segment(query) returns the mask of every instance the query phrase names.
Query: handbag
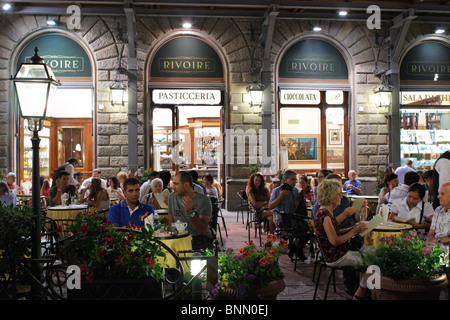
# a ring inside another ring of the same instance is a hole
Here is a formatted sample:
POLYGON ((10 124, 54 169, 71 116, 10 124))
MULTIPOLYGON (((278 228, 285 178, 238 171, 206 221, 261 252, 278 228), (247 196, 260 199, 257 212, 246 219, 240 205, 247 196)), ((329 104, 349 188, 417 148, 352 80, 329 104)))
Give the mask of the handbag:
POLYGON ((358 234, 357 234, 349 240, 349 242, 350 250, 355 251, 357 251, 362 248, 362 247, 364 243, 364 238, 358 234))

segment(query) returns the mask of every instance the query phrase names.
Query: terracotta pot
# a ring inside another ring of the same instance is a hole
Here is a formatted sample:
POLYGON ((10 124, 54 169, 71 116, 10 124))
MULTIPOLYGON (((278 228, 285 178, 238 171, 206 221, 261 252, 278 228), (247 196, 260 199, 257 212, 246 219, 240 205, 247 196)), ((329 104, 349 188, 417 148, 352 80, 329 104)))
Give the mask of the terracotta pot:
MULTIPOLYGON (((284 290, 286 286, 284 280, 275 280, 260 288, 251 289, 243 299, 246 300, 276 300, 277 295, 284 290)), ((231 300, 236 299, 237 290, 231 287, 223 286, 221 294, 216 298, 220 299, 231 300)))
POLYGON ((426 280, 396 280, 383 276, 381 278, 381 289, 376 289, 372 290, 372 298, 375 300, 439 300, 441 290, 448 286, 448 280, 446 274, 436 279, 428 281, 426 280))

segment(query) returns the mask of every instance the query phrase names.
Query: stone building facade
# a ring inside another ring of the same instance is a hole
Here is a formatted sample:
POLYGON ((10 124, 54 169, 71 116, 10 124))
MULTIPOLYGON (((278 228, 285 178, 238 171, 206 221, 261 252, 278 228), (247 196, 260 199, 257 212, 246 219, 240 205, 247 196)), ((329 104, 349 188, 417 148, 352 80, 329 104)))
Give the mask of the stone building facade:
MULTIPOLYGON (((15 60, 26 40, 47 32, 61 33, 80 42, 92 58, 94 72, 95 108, 93 116, 94 154, 94 167, 100 168, 105 177, 115 174, 117 167, 128 166, 128 105, 110 105, 109 86, 116 77, 119 53, 122 67, 127 66, 127 42, 119 34, 117 25, 126 26, 125 17, 97 16, 84 16, 78 30, 66 29, 64 15, 58 27, 48 27, 44 16, 3 15, 0 24, 0 168, 7 171, 15 171, 18 157, 16 124, 17 120, 17 107, 10 78, 15 72, 15 60)), ((363 183, 365 193, 374 193, 374 183, 377 169, 386 165, 389 160, 389 126, 386 108, 379 108, 371 102, 372 91, 379 81, 374 75, 374 69, 387 69, 387 52, 383 36, 387 30, 369 30, 363 22, 335 21, 322 21, 320 32, 312 32, 312 23, 305 20, 280 20, 275 21, 270 52, 271 58, 272 126, 276 129, 279 104, 277 100, 277 64, 288 47, 301 40, 315 38, 331 43, 339 49, 346 60, 349 72, 349 168, 357 170, 358 177, 363 183)), ((215 48, 223 61, 225 85, 224 115, 225 128, 260 129, 262 124, 261 115, 241 99, 248 85, 256 77, 248 72, 261 64, 263 46, 260 40, 261 26, 259 21, 225 18, 194 18, 190 31, 185 31, 174 19, 159 17, 136 17, 137 96, 137 145, 138 167, 150 168, 150 161, 147 149, 148 130, 146 121, 149 107, 148 70, 151 56, 158 45, 176 35, 187 34, 198 36, 215 48)), ((238 202, 236 192, 242 189, 249 174, 248 163, 244 165, 227 165, 225 169, 227 201, 228 208, 233 210, 238 202)), ((432 37, 427 25, 412 23, 403 45, 402 54, 409 48, 419 42, 432 37)), ((278 168, 279 163, 277 151, 278 145, 274 142, 273 153, 274 168, 278 168)), ((448 31, 437 39, 448 44, 450 40, 448 31)), ((126 82, 127 76, 121 73, 120 78, 126 82)))

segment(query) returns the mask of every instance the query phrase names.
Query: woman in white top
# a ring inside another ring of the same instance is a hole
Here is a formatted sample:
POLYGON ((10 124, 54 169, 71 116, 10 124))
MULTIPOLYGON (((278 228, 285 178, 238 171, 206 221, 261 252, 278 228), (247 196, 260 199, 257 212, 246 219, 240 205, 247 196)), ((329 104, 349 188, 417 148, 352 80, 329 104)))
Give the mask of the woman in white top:
POLYGON ((125 198, 123 192, 124 191, 120 188, 120 184, 119 179, 113 176, 108 179, 108 192, 112 198, 115 197, 116 197, 121 201, 123 201, 125 198))
POLYGON ((424 196, 426 191, 424 186, 418 183, 413 183, 408 190, 407 197, 395 200, 392 204, 390 218, 394 222, 396 217, 403 220, 415 219, 412 224, 416 230, 420 229, 424 229, 428 231, 430 227, 430 222, 434 214, 434 210, 431 204, 423 201, 424 196))
POLYGON ((205 193, 209 196, 219 198, 218 195, 217 189, 213 186, 214 179, 212 175, 210 174, 208 174, 203 177, 203 183, 205 186, 207 193, 205 193))

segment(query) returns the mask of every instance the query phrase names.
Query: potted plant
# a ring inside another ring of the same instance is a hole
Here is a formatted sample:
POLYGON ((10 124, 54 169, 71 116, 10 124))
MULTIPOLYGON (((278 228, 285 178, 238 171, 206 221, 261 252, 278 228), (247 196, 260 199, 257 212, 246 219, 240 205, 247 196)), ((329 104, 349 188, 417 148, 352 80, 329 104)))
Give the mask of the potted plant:
POLYGON ((448 280, 446 274, 448 271, 448 252, 442 244, 431 242, 429 238, 414 231, 404 231, 398 236, 392 236, 380 239, 384 243, 375 249, 373 253, 367 258, 369 264, 379 266, 381 274, 381 289, 376 289, 371 292, 374 299, 386 300, 401 299, 439 299, 440 291, 448 285, 448 280))
POLYGON ((32 210, 24 206, 0 206, 0 299, 8 299, 12 298, 16 295, 18 287, 22 284, 25 277, 18 266, 21 260, 30 255, 32 246, 31 234, 35 223, 34 214, 32 210))
POLYGON ((75 289, 69 290, 68 297, 74 299, 145 299, 161 299, 161 281, 163 274, 163 269, 160 262, 164 261, 165 255, 162 248, 153 236, 155 230, 151 227, 121 230, 114 228, 93 214, 89 213, 80 213, 70 228, 74 235, 75 250, 73 250, 74 262, 80 268, 82 280, 81 289, 75 289))
POLYGON ((278 293, 284 290, 285 286, 284 280, 284 275, 281 270, 278 261, 279 256, 281 255, 279 246, 287 247, 287 242, 281 239, 277 246, 273 243, 276 241, 276 236, 269 234, 266 239, 263 249, 258 249, 253 241, 249 241, 241 248, 236 252, 231 249, 225 250, 220 250, 218 258, 218 281, 215 288, 212 293, 217 299, 275 299, 278 293))

